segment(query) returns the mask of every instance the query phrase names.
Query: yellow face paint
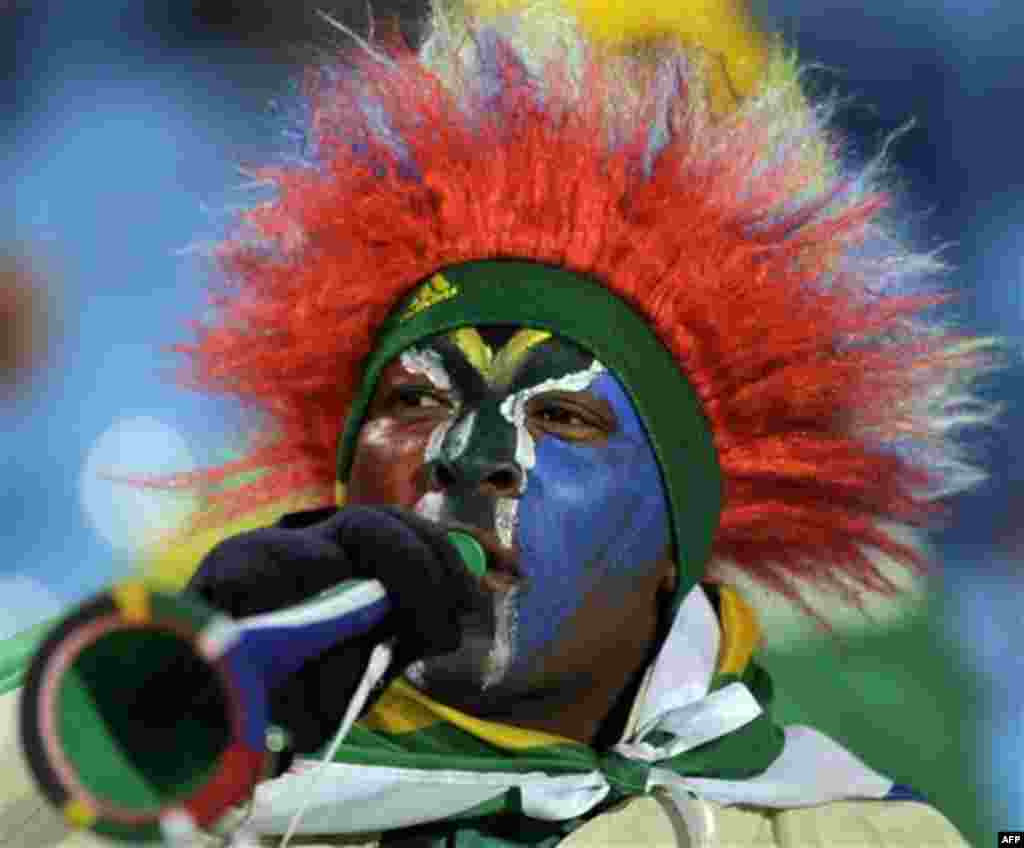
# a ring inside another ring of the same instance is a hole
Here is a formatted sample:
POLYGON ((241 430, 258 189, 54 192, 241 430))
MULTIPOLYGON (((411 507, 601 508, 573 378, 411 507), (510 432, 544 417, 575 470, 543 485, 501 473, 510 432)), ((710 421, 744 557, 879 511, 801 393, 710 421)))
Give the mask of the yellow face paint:
POLYGON ((476 328, 463 327, 448 334, 448 339, 458 347, 466 359, 489 385, 499 385, 508 382, 527 353, 535 346, 551 338, 551 332, 526 328, 515 333, 496 355, 486 343, 476 328))
POLYGON ((486 343, 475 328, 469 327, 464 327, 451 332, 448 337, 463 353, 470 364, 481 374, 486 374, 493 360, 493 351, 486 343))
POLYGON ((524 329, 517 332, 499 352, 495 358, 490 372, 486 375, 490 383, 503 384, 510 380, 516 369, 530 350, 537 345, 551 338, 551 332, 529 329, 524 329))

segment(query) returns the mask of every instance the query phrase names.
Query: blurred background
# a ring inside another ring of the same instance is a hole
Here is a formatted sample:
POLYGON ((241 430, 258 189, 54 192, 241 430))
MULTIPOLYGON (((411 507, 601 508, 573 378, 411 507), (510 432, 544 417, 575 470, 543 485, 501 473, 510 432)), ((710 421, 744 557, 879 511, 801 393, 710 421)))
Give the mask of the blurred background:
MULTIPOLYGON (((188 498, 157 498, 106 478, 121 472, 182 470, 212 461, 242 423, 234 409, 176 390, 169 377, 178 361, 167 346, 189 337, 188 321, 204 311, 202 249, 227 227, 234 207, 261 199, 239 168, 295 150, 285 130, 297 70, 311 49, 338 44, 338 35, 315 12, 322 8, 358 32, 366 31, 367 9, 362 0, 93 0, 0 0, 0 184, 8 186, 0 203, 0 517, 9 554, 0 561, 0 638, 35 624, 126 572, 139 545, 189 511, 188 498)), ((989 483, 955 503, 954 521, 935 537, 943 566, 927 603, 871 636, 852 630, 839 642, 799 635, 774 646, 767 661, 777 677, 782 717, 807 720, 845 741, 871 764, 926 793, 976 845, 992 844, 997 829, 1024 828, 1024 671, 1018 594, 1024 591, 1024 449, 1014 437, 1024 430, 1024 369, 1017 360, 985 390, 1007 406, 999 429, 970 443, 991 470, 989 483), (835 685, 821 686, 823 668, 835 685)), ((938 249, 955 268, 951 281, 963 294, 957 313, 970 331, 1024 339, 1024 114, 1024 4, 1002 0, 755 0, 755 11, 769 28, 780 31, 815 65, 814 86, 852 99, 839 116, 856 156, 867 157, 911 117, 917 125, 890 148, 918 245, 938 249)), ((424 7, 421 0, 374 0, 377 17, 398 16, 407 35, 415 39, 424 7)))

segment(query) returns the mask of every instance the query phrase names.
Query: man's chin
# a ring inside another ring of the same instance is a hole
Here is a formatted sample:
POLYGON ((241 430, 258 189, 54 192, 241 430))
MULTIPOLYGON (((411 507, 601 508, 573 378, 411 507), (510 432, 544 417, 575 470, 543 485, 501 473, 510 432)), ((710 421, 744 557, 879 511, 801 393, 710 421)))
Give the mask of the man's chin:
POLYGON ((446 702, 479 703, 505 682, 514 657, 517 627, 517 589, 492 594, 492 601, 486 608, 474 611, 463 620, 463 639, 458 649, 452 653, 419 661, 411 665, 405 672, 406 678, 415 686, 433 697, 446 702))
POLYGON ((422 660, 411 665, 405 672, 406 678, 414 685, 432 697, 446 702, 459 701, 476 701, 504 678, 507 668, 495 659, 495 639, 480 637, 470 637, 464 640, 458 651, 445 655, 422 660))
POLYGON ((482 719, 515 723, 516 719, 550 718, 550 699, 557 694, 562 681, 546 683, 506 673, 489 677, 484 669, 467 661, 465 656, 450 655, 416 663, 405 670, 405 677, 415 687, 436 701, 482 719))

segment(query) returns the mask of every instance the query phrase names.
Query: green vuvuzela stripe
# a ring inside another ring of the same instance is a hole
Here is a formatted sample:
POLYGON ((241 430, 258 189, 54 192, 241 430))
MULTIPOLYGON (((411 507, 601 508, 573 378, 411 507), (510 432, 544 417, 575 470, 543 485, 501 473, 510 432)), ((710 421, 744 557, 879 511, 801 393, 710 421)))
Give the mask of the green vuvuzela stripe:
POLYGON ((360 765, 371 765, 413 769, 516 773, 534 771, 568 774, 586 772, 599 768, 599 759, 594 751, 583 745, 556 745, 519 752, 499 749, 452 725, 438 723, 415 731, 393 736, 354 725, 335 756, 336 761, 360 765))
POLYGON ((22 684, 28 665, 46 636, 60 622, 61 616, 45 621, 5 639, 0 642, 0 695, 8 693, 22 684))

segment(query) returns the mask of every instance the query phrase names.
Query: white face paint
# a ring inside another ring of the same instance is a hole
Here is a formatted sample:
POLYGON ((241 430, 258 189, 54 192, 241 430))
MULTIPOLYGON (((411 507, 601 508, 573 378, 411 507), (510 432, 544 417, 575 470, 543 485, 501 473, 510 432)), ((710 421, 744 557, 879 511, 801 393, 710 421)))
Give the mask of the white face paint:
MULTIPOLYGON (((452 382, 439 353, 430 349, 409 348, 400 354, 401 365, 409 374, 418 374, 426 376, 432 386, 440 391, 452 392, 452 382)), ((429 437, 424 456, 426 463, 435 460, 441 455, 442 447, 453 421, 450 419, 436 426, 429 437)), ((468 432, 465 439, 468 443, 468 432)), ((470 421, 470 433, 472 425, 470 421)))
POLYGON ((448 458, 453 460, 458 458, 464 452, 470 441, 475 423, 477 413, 475 409, 464 416, 452 429, 449 438, 448 458))
POLYGON ((414 506, 414 512, 422 517, 435 522, 440 521, 444 499, 443 493, 439 492, 428 492, 421 497, 414 506))
POLYGON ((518 500, 514 498, 497 498, 495 506, 495 527, 498 538, 502 545, 508 548, 512 547, 518 522, 518 500))
POLYGON ((449 419, 440 423, 432 430, 427 443, 424 454, 424 461, 428 463, 437 460, 441 455, 442 447, 448 432, 452 426, 453 420, 449 419))
POLYGON ((516 602, 518 588, 512 588, 495 598, 495 639, 487 658, 484 678, 481 685, 484 690, 501 681, 505 676, 513 658, 518 624, 518 612, 516 602))
POLYGON ((440 354, 434 350, 411 348, 400 353, 400 361, 404 369, 412 374, 421 374, 427 377, 433 386, 442 391, 450 391, 452 386, 451 379, 444 366, 440 354))
POLYGON ((510 395, 501 403, 500 410, 505 419, 515 426, 517 435, 515 460, 526 473, 536 465, 535 443, 526 426, 526 406, 531 398, 542 393, 552 391, 579 392, 584 391, 607 369, 595 359, 586 370, 569 374, 559 378, 553 378, 510 395))

